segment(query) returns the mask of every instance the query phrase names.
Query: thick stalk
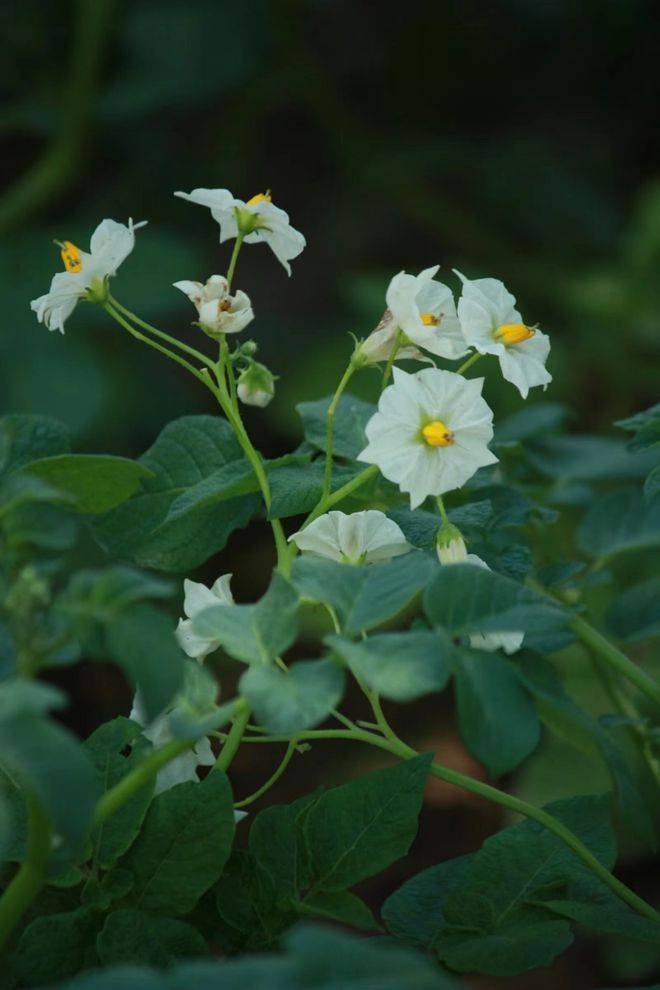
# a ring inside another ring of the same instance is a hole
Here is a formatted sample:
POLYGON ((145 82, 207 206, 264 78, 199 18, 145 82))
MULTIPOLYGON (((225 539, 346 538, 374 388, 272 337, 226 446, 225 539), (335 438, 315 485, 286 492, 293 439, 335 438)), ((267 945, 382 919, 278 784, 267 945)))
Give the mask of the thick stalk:
POLYGON ((27 846, 25 859, 0 899, 0 951, 5 947, 16 926, 35 899, 43 885, 46 873, 46 868, 51 848, 51 827, 49 821, 37 799, 32 794, 26 797, 27 825, 27 846))
POLYGON ((475 352, 457 369, 456 374, 463 374, 477 361, 483 356, 479 352, 475 352))
POLYGON ((233 760, 239 748, 251 714, 248 704, 244 702, 242 708, 235 717, 233 723, 226 740, 216 761, 214 769, 220 770, 226 772, 233 760))
POLYGON ((327 411, 326 444, 326 449, 324 475, 324 479, 322 493, 322 498, 326 498, 329 494, 331 485, 333 463, 332 458, 334 418, 337 406, 342 394, 356 369, 355 362, 351 359, 338 385, 327 411))
POLYGON ((159 770, 183 753, 195 745, 194 740, 175 739, 158 749, 153 751, 141 762, 112 788, 106 792, 97 804, 94 816, 94 826, 98 826, 117 811, 123 804, 155 778, 159 770))
POLYGON ((660 685, 635 664, 597 630, 578 615, 573 615, 568 625, 576 635, 587 647, 598 655, 610 667, 633 684, 656 705, 660 707, 660 685))

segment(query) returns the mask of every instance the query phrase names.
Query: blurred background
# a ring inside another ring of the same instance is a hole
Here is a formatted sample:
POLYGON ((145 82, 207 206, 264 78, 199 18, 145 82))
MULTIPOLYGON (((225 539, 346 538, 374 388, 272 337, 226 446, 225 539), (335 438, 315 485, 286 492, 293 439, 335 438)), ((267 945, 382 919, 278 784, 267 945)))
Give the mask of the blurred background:
MULTIPOLYGON (((474 277, 492 274, 513 289, 527 323, 538 322, 553 338, 551 399, 569 404, 572 430, 617 434, 611 423, 656 401, 660 305, 660 134, 658 130, 660 23, 652 0, 511 0, 375 4, 366 0, 138 0, 25 0, 0 6, 4 52, 0 67, 3 101, 0 125, 0 299, 0 411, 44 413, 65 421, 79 450, 136 456, 149 445, 166 422, 184 413, 213 411, 193 381, 127 336, 97 308, 80 305, 62 337, 38 324, 28 305, 62 266, 52 238, 71 240, 86 248, 91 231, 103 217, 150 221, 112 287, 117 299, 144 318, 197 344, 191 305, 170 283, 225 272, 231 246, 221 246, 210 214, 172 197, 173 190, 225 186, 244 199, 268 188, 309 242, 289 279, 265 246, 242 251, 235 285, 250 293, 257 318, 251 327, 263 359, 280 378, 273 405, 247 414, 248 426, 265 453, 282 453, 300 440, 294 403, 330 393, 350 354, 349 330, 365 336, 379 321, 390 276, 440 263, 442 276, 457 288, 453 266, 474 277)), ((419 842, 411 859, 369 891, 375 902, 414 870, 473 848, 502 823, 498 811, 440 784, 431 790, 419 842)), ((639 946, 612 939, 607 945, 580 942, 550 970, 505 982, 512 987, 581 987, 644 980, 658 962, 639 946)), ((604 769, 595 762, 547 742, 515 781, 504 782, 535 802, 609 786, 604 769)), ((84 733, 129 705, 126 687, 98 666, 83 667, 61 674, 74 698, 69 721, 84 733)), ((268 531, 257 526, 197 575, 202 580, 234 568, 238 597, 255 597, 267 583, 268 531)), ((411 730, 446 763, 480 775, 453 730, 450 697, 410 714, 411 730)), ((375 756, 330 748, 318 750, 332 780, 368 768, 375 756)), ((315 760, 301 760, 273 797, 287 800, 316 785, 315 760)), ((249 794, 269 771, 250 754, 236 762, 238 791, 249 794)), ((487 383, 488 398, 500 415, 520 407, 517 391, 500 380, 487 383)), ((642 888, 646 867, 632 849, 626 879, 642 888)), ((363 374, 353 391, 369 396, 376 382, 363 374)), ((575 689, 589 697, 589 678, 575 689)), ((480 980, 474 986, 502 986, 503 982, 480 980)))

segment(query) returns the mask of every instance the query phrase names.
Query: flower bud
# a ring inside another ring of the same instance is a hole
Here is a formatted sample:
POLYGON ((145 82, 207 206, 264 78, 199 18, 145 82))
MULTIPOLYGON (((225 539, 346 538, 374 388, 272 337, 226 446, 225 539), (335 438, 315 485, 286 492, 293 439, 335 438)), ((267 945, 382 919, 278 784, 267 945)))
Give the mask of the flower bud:
POLYGON ((257 362, 253 362, 240 374, 237 385, 237 393, 239 398, 244 404, 263 407, 269 404, 275 394, 275 378, 265 366, 257 362))
POLYGON ((467 559, 467 553, 466 546, 461 533, 457 527, 450 523, 444 523, 438 531, 436 538, 436 548, 439 560, 443 564, 451 564, 465 562, 467 559))

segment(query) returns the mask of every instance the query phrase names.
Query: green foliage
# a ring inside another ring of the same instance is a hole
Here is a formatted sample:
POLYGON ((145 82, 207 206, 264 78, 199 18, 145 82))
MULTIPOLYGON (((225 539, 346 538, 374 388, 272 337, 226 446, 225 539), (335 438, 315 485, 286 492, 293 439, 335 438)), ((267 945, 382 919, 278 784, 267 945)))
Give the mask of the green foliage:
POLYGON ((22 473, 41 480, 66 495, 73 508, 80 513, 95 514, 107 512, 123 502, 138 490, 142 479, 150 477, 151 473, 147 468, 137 462, 118 457, 79 454, 75 455, 63 455, 32 461, 22 467, 22 473))
POLYGON ((326 641, 331 648, 368 687, 384 697, 398 702, 409 702, 434 691, 442 690, 449 679, 451 671, 449 660, 451 645, 449 639, 439 631, 433 632, 420 630, 403 633, 381 633, 357 642, 337 636, 329 636, 326 641))
POLYGON ((186 957, 200 957, 208 954, 206 943, 198 931, 192 926, 179 920, 153 916, 143 912, 130 909, 120 909, 110 913, 97 937, 96 946, 100 963, 105 965, 133 963, 165 968, 186 957))
MULTIPOLYGON (((340 398, 334 415, 333 448, 335 455, 343 458, 354 459, 366 445, 365 426, 375 410, 373 405, 346 394, 340 398)), ((319 450, 325 452, 326 446, 327 411, 333 396, 328 396, 317 401, 300 403, 296 408, 302 420, 305 440, 319 450)))
POLYGON ((630 641, 638 641, 660 633, 660 578, 652 578, 623 592, 613 604, 607 613, 606 622, 612 634, 617 638, 630 641))
POLYGON ((341 700, 344 688, 344 675, 340 667, 331 658, 294 664, 285 672, 273 666, 253 666, 242 675, 239 686, 241 692, 254 711, 259 724, 274 734, 290 734, 314 727, 326 719, 331 711, 341 700))

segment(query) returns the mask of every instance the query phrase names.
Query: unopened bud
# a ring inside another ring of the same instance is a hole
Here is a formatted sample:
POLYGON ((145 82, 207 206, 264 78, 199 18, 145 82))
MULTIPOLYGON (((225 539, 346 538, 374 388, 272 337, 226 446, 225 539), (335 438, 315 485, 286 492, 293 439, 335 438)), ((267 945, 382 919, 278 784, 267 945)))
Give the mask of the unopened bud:
POLYGON ((237 385, 237 393, 240 400, 245 404, 263 408, 269 404, 275 394, 275 380, 268 368, 257 362, 253 362, 240 375, 237 385))
POLYGON ((443 564, 451 564, 465 562, 467 558, 467 549, 461 533, 457 527, 450 523, 445 523, 438 531, 436 538, 436 548, 439 560, 443 564))

